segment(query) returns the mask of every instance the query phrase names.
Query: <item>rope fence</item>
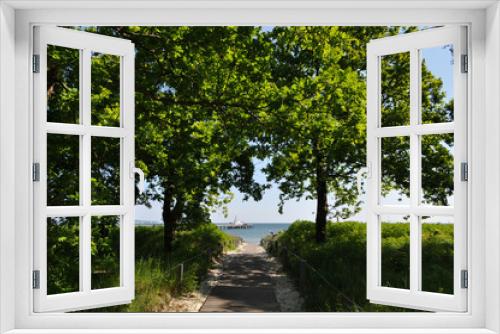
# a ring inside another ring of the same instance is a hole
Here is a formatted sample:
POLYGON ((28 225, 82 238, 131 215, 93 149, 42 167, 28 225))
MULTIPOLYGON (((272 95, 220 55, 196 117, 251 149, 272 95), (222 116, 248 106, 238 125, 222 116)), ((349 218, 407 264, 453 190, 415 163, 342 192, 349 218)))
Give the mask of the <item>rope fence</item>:
POLYGON ((294 257, 298 259, 299 265, 298 271, 299 273, 299 285, 304 286, 306 282, 306 269, 313 273, 330 288, 332 289, 348 303, 352 308, 356 312, 361 312, 362 308, 353 300, 346 295, 340 290, 326 277, 326 275, 316 268, 305 259, 291 250, 286 246, 280 247, 276 240, 275 249, 277 250, 281 250, 294 257))
POLYGON ((171 273, 178 270, 178 274, 179 282, 181 285, 184 278, 184 273, 186 268, 188 264, 199 258, 208 254, 209 260, 213 259, 212 258, 212 249, 208 249, 196 255, 178 262, 170 266, 169 267, 169 268, 165 271, 170 274, 171 273))

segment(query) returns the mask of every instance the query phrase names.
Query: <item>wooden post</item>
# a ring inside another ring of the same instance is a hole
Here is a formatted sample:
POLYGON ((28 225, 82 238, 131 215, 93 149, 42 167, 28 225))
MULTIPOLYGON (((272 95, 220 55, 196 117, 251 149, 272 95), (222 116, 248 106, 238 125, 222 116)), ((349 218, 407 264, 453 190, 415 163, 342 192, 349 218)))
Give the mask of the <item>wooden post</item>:
POLYGON ((299 282, 300 286, 304 286, 306 279, 306 264, 305 260, 301 259, 299 261, 299 282))
POLYGON ((279 254, 282 259, 284 266, 289 267, 290 267, 290 255, 286 246, 280 248, 279 244, 278 242, 277 246, 279 254))
POLYGON ((184 263, 181 263, 180 266, 180 281, 182 284, 184 273, 184 263))

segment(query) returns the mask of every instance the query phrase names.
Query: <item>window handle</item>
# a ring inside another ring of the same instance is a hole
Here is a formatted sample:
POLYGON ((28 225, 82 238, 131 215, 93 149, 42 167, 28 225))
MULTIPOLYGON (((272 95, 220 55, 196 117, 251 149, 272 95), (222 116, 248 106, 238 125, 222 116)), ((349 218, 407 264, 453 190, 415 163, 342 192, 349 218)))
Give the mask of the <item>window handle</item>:
POLYGON ((145 187, 145 179, 144 172, 139 168, 135 167, 135 165, 132 161, 130 164, 130 172, 131 170, 130 177, 134 179, 135 179, 135 174, 137 174, 139 175, 139 179, 138 188, 140 194, 144 193, 145 187))
POLYGON ((368 163, 367 166, 360 168, 356 174, 357 186, 358 194, 361 194, 362 192, 362 183, 363 179, 367 179, 371 177, 371 163, 368 163), (365 177, 362 175, 366 174, 366 176, 365 177))

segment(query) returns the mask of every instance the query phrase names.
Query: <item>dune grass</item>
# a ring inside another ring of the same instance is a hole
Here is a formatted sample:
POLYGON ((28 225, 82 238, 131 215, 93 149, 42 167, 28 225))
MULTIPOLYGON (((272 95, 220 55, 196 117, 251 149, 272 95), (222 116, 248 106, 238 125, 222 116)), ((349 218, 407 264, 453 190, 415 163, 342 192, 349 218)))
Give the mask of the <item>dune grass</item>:
MULTIPOLYGON (((372 304, 366 298, 366 224, 357 222, 327 223, 327 242, 320 244, 314 243, 315 229, 314 223, 307 221, 297 221, 285 231, 263 239, 262 243, 268 252, 279 258, 288 274, 294 279, 300 292, 305 299, 305 310, 320 312, 328 311, 341 312, 358 311, 369 312, 392 311, 408 311, 404 309, 372 304)), ((422 286, 425 291, 452 293, 453 289, 453 226, 446 224, 422 224, 422 264, 424 272, 422 286)), ((409 223, 384 223, 382 231, 382 280, 384 286, 403 287, 408 286, 409 276, 409 223)))
POLYGON ((165 257, 163 251, 163 226, 137 226, 135 231, 136 243, 135 284, 135 298, 130 304, 94 309, 93 312, 171 312, 176 310, 169 307, 171 299, 198 289, 202 281, 213 264, 213 259, 219 257, 226 251, 236 248, 240 240, 221 231, 214 224, 204 224, 191 230, 179 231, 176 235, 173 252, 165 257), (180 278, 180 263, 184 264, 182 282, 180 278))

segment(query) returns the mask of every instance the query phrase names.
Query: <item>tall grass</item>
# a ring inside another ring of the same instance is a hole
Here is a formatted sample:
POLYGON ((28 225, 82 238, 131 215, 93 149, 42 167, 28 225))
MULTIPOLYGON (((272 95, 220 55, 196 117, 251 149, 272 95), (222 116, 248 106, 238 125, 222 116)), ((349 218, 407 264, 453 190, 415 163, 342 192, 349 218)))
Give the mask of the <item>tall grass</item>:
MULTIPOLYGON (((403 309, 373 304, 366 299, 366 224, 357 222, 327 223, 327 242, 320 244, 314 242, 315 234, 315 224, 308 221, 296 221, 285 231, 264 239, 262 243, 269 253, 279 258, 285 269, 295 281, 305 301, 305 308, 309 311, 334 311, 338 312, 355 311, 373 312, 388 311, 405 311, 403 309)), ((425 291, 452 293, 453 287, 453 226, 446 224, 422 224, 422 264, 424 272, 422 286, 425 291)), ((405 223, 392 223, 383 225, 382 238, 382 283, 387 286, 400 287, 408 285, 409 265, 409 226, 405 223)))
POLYGON ((165 258, 163 251, 163 226, 137 226, 135 231, 136 245, 135 280, 135 299, 129 304, 103 308, 92 310, 96 312, 169 312, 169 302, 174 298, 198 289, 202 281, 213 264, 213 259, 222 255, 224 251, 234 249, 240 242, 238 238, 229 235, 221 231, 214 224, 205 224, 188 231, 181 231, 176 234, 174 245, 174 251, 165 258), (180 272, 180 266, 183 262, 183 276, 181 281, 180 272))

